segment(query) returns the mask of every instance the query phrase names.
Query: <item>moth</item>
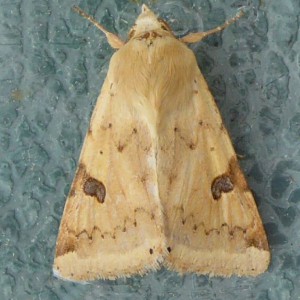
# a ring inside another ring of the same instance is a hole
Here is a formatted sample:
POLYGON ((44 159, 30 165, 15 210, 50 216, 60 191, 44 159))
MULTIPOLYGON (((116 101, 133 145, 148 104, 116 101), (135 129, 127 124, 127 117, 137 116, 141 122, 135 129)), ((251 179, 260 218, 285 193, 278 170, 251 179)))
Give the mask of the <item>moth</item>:
POLYGON ((221 31, 239 18, 241 13, 223 25, 206 32, 192 33, 177 39, 166 22, 158 18, 147 6, 143 4, 141 12, 130 31, 126 42, 108 31, 79 8, 74 9, 105 33, 108 43, 117 50, 111 58, 109 69, 94 110, 80 156, 78 168, 67 199, 58 235, 53 269, 55 275, 68 280, 81 281, 100 279, 113 279, 146 273, 164 266, 181 274, 191 272, 213 276, 255 276, 265 271, 269 265, 270 253, 265 232, 254 199, 241 170, 229 136, 222 121, 219 111, 198 66, 194 54, 186 44, 198 42, 209 35, 221 31))

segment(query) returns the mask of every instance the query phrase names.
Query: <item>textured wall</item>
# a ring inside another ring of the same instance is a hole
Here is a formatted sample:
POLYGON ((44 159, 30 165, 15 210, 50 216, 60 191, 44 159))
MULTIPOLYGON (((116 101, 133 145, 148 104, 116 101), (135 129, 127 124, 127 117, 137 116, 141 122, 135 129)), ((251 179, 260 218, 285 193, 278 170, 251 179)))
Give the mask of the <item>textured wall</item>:
MULTIPOLYGON (((88 285, 82 285, 64 282, 52 276, 52 265, 56 236, 66 196, 75 171, 77 161, 90 116, 108 67, 108 63, 113 51, 108 45, 102 33, 71 11, 74 0, 0 0, 0 234, 0 299, 219 299, 273 299, 300 299, 300 250, 299 210, 300 194, 300 133, 299 86, 300 64, 299 19, 300 7, 299 0, 201 0, 147 1, 149 5, 170 23, 176 34, 183 35, 189 30, 195 31, 209 29, 234 16, 239 7, 246 6, 247 15, 223 33, 193 46, 200 66, 216 99, 233 140, 237 153, 241 155, 241 163, 255 196, 268 236, 272 253, 272 262, 268 272, 257 278, 235 278, 225 279, 191 275, 182 277, 164 270, 146 276, 112 282, 98 281, 88 285)), ((81 0, 78 4, 110 29, 124 37, 139 12, 138 1, 81 0)))

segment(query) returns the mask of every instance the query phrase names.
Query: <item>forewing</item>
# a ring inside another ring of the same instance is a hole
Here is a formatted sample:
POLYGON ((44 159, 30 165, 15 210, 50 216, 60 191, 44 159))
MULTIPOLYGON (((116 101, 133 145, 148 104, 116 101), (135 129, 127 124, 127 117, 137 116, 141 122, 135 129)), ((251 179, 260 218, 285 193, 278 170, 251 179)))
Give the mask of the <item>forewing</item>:
POLYGON ((80 281, 102 278, 114 279, 118 277, 129 276, 136 273, 142 274, 149 270, 158 268, 165 250, 165 241, 161 209, 158 191, 156 170, 154 145, 148 124, 133 107, 126 102, 127 94, 121 89, 126 89, 121 82, 116 82, 114 78, 115 70, 110 69, 95 108, 91 121, 90 127, 85 139, 79 162, 78 169, 67 200, 58 236, 54 266, 54 272, 59 276, 69 280, 80 281))
POLYGON ((266 236, 251 192, 248 187, 240 168, 228 134, 224 126, 218 109, 203 77, 194 60, 194 64, 187 65, 187 69, 179 72, 186 75, 185 84, 177 89, 178 101, 169 101, 169 107, 161 110, 162 114, 159 130, 158 175, 160 194, 166 217, 166 232, 169 255, 166 261, 168 267, 179 272, 195 272, 202 274, 229 276, 233 274, 242 275, 256 275, 266 270, 270 257, 266 236), (184 93, 179 90, 185 89, 184 93))

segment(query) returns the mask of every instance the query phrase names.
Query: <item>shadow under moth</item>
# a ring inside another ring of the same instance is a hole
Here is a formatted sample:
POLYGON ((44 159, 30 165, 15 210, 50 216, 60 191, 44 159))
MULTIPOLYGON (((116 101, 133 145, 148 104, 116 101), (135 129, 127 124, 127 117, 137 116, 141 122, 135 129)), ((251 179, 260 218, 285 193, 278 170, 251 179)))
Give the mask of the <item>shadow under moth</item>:
POLYGON ((209 35, 222 30, 239 18, 241 13, 223 25, 206 32, 191 33, 179 39, 175 37, 167 23, 158 17, 144 4, 141 13, 129 33, 128 41, 124 42, 118 37, 108 31, 78 7, 73 8, 104 32, 110 45, 117 50, 111 58, 108 72, 95 107, 81 153, 78 168, 66 202, 56 246, 56 254, 53 268, 55 276, 74 281, 85 281, 97 279, 114 279, 144 273, 164 267, 181 273, 192 272, 214 276, 255 276, 267 270, 270 259, 268 241, 255 202, 239 166, 238 160, 216 104, 200 71, 193 53, 186 44, 198 42, 209 35))

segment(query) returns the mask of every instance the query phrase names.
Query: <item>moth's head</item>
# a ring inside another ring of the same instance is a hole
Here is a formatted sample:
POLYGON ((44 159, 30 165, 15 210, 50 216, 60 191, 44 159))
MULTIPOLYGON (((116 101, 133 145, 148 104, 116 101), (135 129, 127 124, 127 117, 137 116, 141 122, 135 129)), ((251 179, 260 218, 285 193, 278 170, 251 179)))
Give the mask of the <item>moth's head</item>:
POLYGON ((143 3, 141 12, 136 21, 134 25, 131 29, 129 33, 129 39, 142 35, 144 33, 152 31, 158 31, 162 33, 165 32, 173 35, 170 27, 164 20, 157 18, 157 16, 144 4, 143 3))

